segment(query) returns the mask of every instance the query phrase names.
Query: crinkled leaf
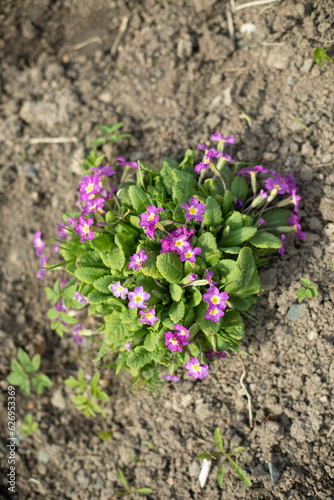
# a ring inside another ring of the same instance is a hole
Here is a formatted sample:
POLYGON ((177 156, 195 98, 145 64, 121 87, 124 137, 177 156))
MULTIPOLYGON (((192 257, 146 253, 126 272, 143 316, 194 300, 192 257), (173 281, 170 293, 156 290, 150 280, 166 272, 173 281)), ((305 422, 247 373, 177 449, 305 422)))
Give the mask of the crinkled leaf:
POLYGON ((219 487, 222 487, 224 479, 225 472, 224 468, 224 464, 223 463, 219 465, 217 475, 217 483, 219 487))
POLYGON ((159 254, 157 252, 153 251, 149 251, 146 255, 147 255, 147 259, 143 264, 142 268, 141 269, 144 274, 153 278, 160 279, 163 277, 159 270, 157 266, 157 258, 159 254))
POLYGON ((173 301, 178 302, 180 301, 183 294, 183 289, 178 285, 173 283, 169 285, 169 290, 173 301))
POLYGON ((224 454, 224 450, 222 437, 221 434, 220 429, 218 426, 215 430, 214 435, 214 441, 220 451, 224 454))
POLYGON ((224 290, 230 295, 234 295, 243 298, 258 293, 261 289, 259 277, 251 249, 245 246, 241 251, 231 273, 229 273, 226 279, 227 283, 224 290))
POLYGON ((230 231, 228 235, 223 241, 222 244, 221 242, 222 247, 226 247, 237 246, 253 237, 256 233, 257 232, 257 228, 253 227, 240 227, 242 228, 235 229, 230 231))
POLYGON ((93 284, 99 278, 109 273, 108 272, 108 271, 104 269, 95 267, 82 267, 77 269, 74 273, 77 278, 82 281, 86 283, 93 284))
POLYGON ((219 205, 215 199, 214 197, 208 196, 208 197, 205 204, 206 210, 203 217, 204 223, 207 227, 213 226, 217 226, 221 225, 223 221, 222 212, 222 211, 219 205))
POLYGON ((184 267, 180 259, 179 255, 173 252, 168 252, 170 253, 165 253, 158 255, 157 260, 157 267, 161 274, 169 283, 173 283, 178 284, 182 281, 184 273, 184 267))
POLYGON ((131 185, 129 188, 129 194, 131 201, 131 203, 136 213, 139 214, 146 212, 147 206, 151 204, 150 200, 146 194, 143 190, 143 189, 135 185, 131 185))
POLYGON ((153 355, 152 352, 145 350, 147 349, 143 346, 138 346, 131 350, 128 357, 127 364, 130 368, 134 368, 136 369, 141 368, 151 361, 153 359, 153 355))
POLYGON ((100 291, 95 289, 87 296, 87 298, 90 304, 99 304, 106 301, 106 300, 110 298, 110 295, 105 294, 100 291))
POLYGON ((249 241, 252 245, 258 248, 271 249, 278 249, 282 247, 282 240, 271 233, 264 231, 262 231, 254 235, 249 241))
POLYGON ((157 334, 153 333, 155 332, 149 332, 145 337, 144 346, 146 350, 151 352, 155 349, 158 338, 157 334))
POLYGON ((171 306, 169 310, 169 315, 171 319, 174 323, 177 323, 181 321, 184 315, 185 311, 185 306, 184 302, 180 301, 181 302, 174 302, 171 306))
POLYGON ((206 262, 212 266, 218 263, 222 253, 218 249, 216 239, 211 233, 205 231, 196 242, 196 246, 199 246, 202 250, 201 256, 206 262))
POLYGON ((231 187, 231 192, 234 197, 243 200, 241 201, 245 201, 246 197, 247 197, 248 187, 246 180, 242 177, 240 176, 236 176, 232 182, 231 187))

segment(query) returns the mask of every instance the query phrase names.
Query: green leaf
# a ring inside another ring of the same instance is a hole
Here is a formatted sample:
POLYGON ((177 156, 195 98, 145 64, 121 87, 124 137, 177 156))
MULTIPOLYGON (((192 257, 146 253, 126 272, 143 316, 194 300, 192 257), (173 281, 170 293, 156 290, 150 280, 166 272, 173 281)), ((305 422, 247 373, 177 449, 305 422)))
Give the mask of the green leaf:
POLYGON ((26 352, 21 348, 19 348, 18 351, 17 356, 18 354, 18 359, 20 362, 25 368, 30 367, 31 363, 30 358, 26 352))
POLYGON ((235 246, 231 246, 229 247, 225 247, 221 248, 222 251, 228 254, 237 254, 241 251, 241 247, 235 246))
POLYGON ((200 348, 198 346, 195 342, 191 342, 188 346, 188 348, 192 356, 192 357, 197 358, 200 352, 200 348))
POLYGON ((104 441, 108 442, 111 436, 112 436, 112 432, 110 431, 101 431, 98 436, 98 437, 104 441))
POLYGON ((180 183, 188 187, 186 188, 198 189, 198 186, 197 181, 194 176, 187 172, 182 170, 177 169, 173 169, 172 172, 172 176, 174 180, 176 183, 180 183))
POLYGON ((232 448, 231 454, 238 454, 244 450, 244 447, 243 446, 239 446, 237 447, 233 449, 232 448))
POLYGON ((301 278, 300 281, 302 285, 306 288, 308 288, 310 285, 310 280, 309 280, 305 278, 301 278))
POLYGON ((318 297, 318 291, 316 287, 317 286, 311 285, 310 284, 309 289, 313 298, 314 296, 315 298, 318 297))
POLYGON ((215 430, 214 435, 214 441, 218 448, 223 454, 225 453, 224 450, 223 441, 221 435, 220 429, 218 426, 215 430))
POLYGON ((113 124, 103 125, 98 127, 104 135, 110 135, 114 132, 122 128, 124 124, 123 122, 119 122, 115 124, 113 124))
POLYGON ((113 240, 111 235, 103 233, 95 237, 94 240, 90 241, 90 244, 93 249, 99 252, 104 252, 109 250, 113 245, 113 240))
POLYGON ((156 262, 157 263, 157 267, 163 277, 170 283, 178 284, 182 281, 184 273, 184 267, 180 259, 179 255, 174 252, 169 252, 158 255, 156 262))
POLYGON ((144 346, 146 350, 151 352, 155 349, 158 338, 156 334, 153 332, 151 332, 145 336, 144 346))
POLYGON ((68 324, 76 324, 77 322, 76 318, 68 314, 63 312, 59 312, 60 320, 68 324))
POLYGON ((222 211, 219 205, 215 199, 214 197, 208 196, 208 197, 205 204, 206 209, 203 220, 206 227, 214 226, 215 227, 221 225, 223 221, 222 212, 222 211))
POLYGON ((117 343, 121 342, 127 337, 122 316, 119 312, 115 311, 112 314, 106 317, 105 340, 106 344, 117 343))
POLYGON ((201 329, 207 336, 211 336, 211 334, 215 334, 220 330, 221 326, 221 318, 219 322, 214 323, 209 320, 205 319, 204 316, 207 310, 207 304, 203 302, 202 301, 200 305, 196 307, 196 320, 199 325, 201 329))
POLYGON ((243 202, 246 199, 248 191, 248 186, 246 181, 243 177, 239 176, 236 176, 233 181, 231 185, 231 192, 234 197, 237 198, 241 199, 243 202))
POLYGON ((136 493, 138 493, 142 495, 149 495, 153 493, 153 490, 152 489, 147 487, 143 487, 143 488, 138 489, 137 488, 136 493))
POLYGON ((249 241, 252 245, 258 248, 271 249, 278 249, 282 247, 282 240, 271 233, 265 231, 256 233, 249 241))
POLYGON ((158 252, 153 251, 149 251, 146 255, 147 255, 147 259, 143 264, 142 268, 141 269, 143 273, 144 274, 151 277, 156 279, 160 279, 163 277, 159 270, 157 266, 157 262, 158 252))
POLYGON ((39 369, 41 361, 41 357, 40 354, 35 354, 37 355, 34 355, 31 361, 31 364, 32 372, 36 372, 39 369))
POLYGON ((111 284, 115 282, 115 280, 112 276, 108 275, 106 276, 104 276, 98 279, 94 282, 94 287, 101 292, 105 294, 111 294, 110 288, 109 288, 111 284))
POLYGON ((79 386, 80 385, 80 381, 77 380, 71 375, 65 380, 65 384, 69 387, 74 388, 79 386))
POLYGON ((173 179, 172 173, 173 169, 177 167, 178 166, 176 161, 172 158, 164 158, 161 170, 160 171, 160 176, 162 180, 164 186, 166 190, 169 195, 172 195, 172 190, 174 182, 174 177, 173 179))
POLYGON ((122 249, 117 246, 118 245, 113 245, 112 249, 106 252, 102 252, 100 253, 103 263, 108 267, 113 270, 121 270, 123 267, 125 263, 125 255, 122 249))
POLYGON ((183 289, 178 285, 173 283, 169 285, 169 289, 172 299, 174 302, 178 302, 180 301, 183 294, 183 289))
POLYGON ((104 302, 110 298, 110 295, 105 294, 100 291, 95 289, 89 295, 88 293, 87 299, 90 304, 99 304, 103 302, 104 302))
MULTIPOLYGON (((216 239, 211 233, 205 231, 196 242, 196 246, 198 246, 203 250, 201 255, 206 262, 212 266, 218 263, 222 253, 218 249, 216 239)), ((162 254, 165 255, 167 254, 162 254)))
POLYGON ((233 468, 238 476, 245 486, 250 487, 252 486, 252 483, 246 474, 236 462, 228 456, 228 460, 229 460, 233 468))
POLYGON ((264 227, 262 228, 269 229, 282 226, 289 226, 288 220, 291 216, 292 212, 286 209, 274 209, 267 212, 265 212, 262 216, 262 217, 266 222, 266 224, 262 226, 264 227))
POLYGON ((195 307, 200 304, 202 300, 202 296, 201 292, 197 289, 194 289, 192 293, 192 299, 186 304, 189 305, 191 307, 195 307))
POLYGON ((332 60, 331 59, 328 55, 325 49, 321 48, 316 48, 313 54, 313 58, 316 63, 320 66, 322 66, 322 61, 325 61, 330 63, 331 64, 332 64, 332 60))
POLYGON ((9 384, 17 386, 20 386, 26 376, 24 376, 16 372, 12 372, 7 376, 6 380, 7 380, 9 384))
POLYGON ((143 189, 135 185, 131 185, 129 188, 129 194, 131 201, 131 203, 136 213, 139 214, 146 212, 147 206, 150 205, 150 200, 146 194, 143 190, 143 189))
POLYGON ((308 298, 312 298, 312 294, 310 290, 308 289, 306 289, 306 295, 308 298))
MULTIPOLYGON (((23 393, 23 394, 28 395, 30 394, 30 382, 29 378, 26 378, 21 382, 20 387, 23 393)), ((39 395, 42 392, 38 392, 39 395)), ((36 391, 37 393, 37 390, 36 391)))
POLYGON ((18 361, 14 360, 11 360, 11 367, 13 371, 19 374, 23 377, 27 377, 27 376, 23 368, 18 361))
POLYGON ((178 182, 173 185, 172 193, 173 201, 177 204, 181 204, 185 202, 188 202, 190 197, 196 193, 195 189, 190 185, 185 184, 181 182, 178 182))
POLYGON ((219 487, 222 487, 224 479, 225 472, 224 467, 224 463, 220 464, 218 469, 217 476, 217 483, 219 487))
POLYGON ((259 277, 251 249, 245 246, 241 251, 232 271, 226 276, 227 284, 225 287, 225 291, 230 295, 238 296, 242 298, 258 293, 261 289, 259 277))
POLYGON ((297 293, 298 299, 301 300, 305 299, 306 295, 306 289, 303 288, 297 291, 297 293))
POLYGON ((33 378, 33 385, 37 393, 38 394, 42 394, 44 386, 45 387, 51 387, 52 385, 52 383, 49 377, 44 374, 40 374, 33 378))
POLYGON ((81 267, 83 268, 78 268, 74 273, 77 278, 85 283, 94 284, 95 281, 99 278, 109 273, 104 269, 93 267, 81 267))
POLYGON ((232 203, 232 199, 233 199, 231 191, 227 190, 225 194, 224 195, 222 209, 223 207, 223 213, 224 215, 228 213, 230 209, 232 203))
MULTIPOLYGON (((223 247, 237 246, 253 237, 257 231, 257 228, 251 227, 242 227, 237 229, 231 230, 230 231, 227 237, 223 240, 222 244, 222 248, 223 247)), ((282 244, 279 245, 282 246, 282 244)))
POLYGON ((59 311, 57 311, 53 308, 52 308, 47 311, 47 315, 50 320, 54 320, 59 317, 59 311))
POLYGON ((181 302, 174 302, 170 308, 169 311, 169 315, 171 319, 174 323, 177 323, 182 320, 183 317, 185 312, 185 306, 184 302, 180 301, 181 302))
POLYGON ((244 337, 245 329, 244 323, 242 317, 237 311, 229 310, 225 312, 225 316, 222 319, 222 327, 223 331, 231 337, 237 340, 244 337))
POLYGON ((131 350, 128 357, 127 364, 130 368, 134 368, 136 369, 141 368, 151 361, 153 357, 152 353, 146 350, 144 346, 138 346, 131 350))

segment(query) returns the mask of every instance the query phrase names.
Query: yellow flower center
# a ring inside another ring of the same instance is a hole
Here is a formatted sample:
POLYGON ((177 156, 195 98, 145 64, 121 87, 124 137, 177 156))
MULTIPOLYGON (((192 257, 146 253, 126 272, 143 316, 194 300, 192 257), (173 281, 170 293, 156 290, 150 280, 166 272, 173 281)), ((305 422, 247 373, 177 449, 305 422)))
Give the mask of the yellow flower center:
POLYGON ((197 209, 192 206, 191 206, 189 210, 189 213, 192 215, 196 215, 198 210, 199 209, 197 209))
POLYGON ((176 340, 172 338, 170 340, 170 344, 171 342, 174 346, 175 345, 178 343, 177 340, 176 340))
POLYGON ((137 259, 137 265, 141 265, 141 260, 139 259, 137 259))
POLYGON ((273 186, 273 188, 279 190, 280 188, 280 186, 276 184, 276 185, 273 186))
POLYGON ((89 231, 89 227, 88 224, 85 224, 83 228, 84 235, 85 233, 86 235, 89 231))
POLYGON ((91 194, 89 197, 90 200, 95 198, 95 194, 91 194))
POLYGON ((181 240, 177 240, 175 244, 177 247, 182 247, 183 245, 183 241, 181 240))
POLYGON ((209 160, 208 158, 204 160, 205 165, 206 164, 209 164, 210 162, 210 158, 209 160))
POLYGON ((210 314, 214 316, 217 314, 218 310, 217 308, 210 310, 210 314))
POLYGON ((197 363, 193 365, 193 370, 196 371, 200 371, 201 369, 201 368, 197 363))
POLYGON ((151 221, 152 220, 154 219, 155 215, 154 213, 150 213, 152 214, 148 216, 147 220, 151 221))
POLYGON ((118 291, 122 292, 123 288, 124 287, 119 286, 117 287, 118 291))
POLYGON ((142 301, 142 296, 141 295, 137 295, 135 298, 135 302, 138 303, 142 301))
POLYGON ((193 254, 193 252, 189 251, 184 255, 188 258, 191 258, 193 254))
POLYGON ((93 189, 94 188, 94 184, 92 183, 90 183, 86 188, 86 193, 90 193, 93 189))
POLYGON ((183 330, 181 330, 180 333, 181 335, 185 335, 185 331, 183 330))
POLYGON ((102 209, 100 207, 97 211, 100 213, 102 213, 102 209))
POLYGON ((146 313, 145 317, 146 315, 146 318, 150 319, 154 316, 153 315, 152 313, 146 313))
POLYGON ((220 297, 219 297, 215 295, 211 298, 211 302, 214 304, 219 304, 220 302, 220 297))

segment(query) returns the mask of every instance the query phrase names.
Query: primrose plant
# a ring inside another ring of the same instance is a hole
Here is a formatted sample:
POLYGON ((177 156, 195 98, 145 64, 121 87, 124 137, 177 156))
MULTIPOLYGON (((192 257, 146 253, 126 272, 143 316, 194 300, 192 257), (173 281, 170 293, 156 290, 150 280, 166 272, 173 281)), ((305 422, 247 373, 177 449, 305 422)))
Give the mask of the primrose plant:
MULTIPOLYGON (((286 233, 294 231, 297 239, 305 239, 297 214, 300 197, 293 175, 282 176, 276 172, 259 182, 258 177, 267 173, 267 168, 235 163, 225 148, 236 143, 233 136, 224 137, 218 132, 212 135, 214 146, 198 145, 204 157, 196 163, 194 151, 187 150, 181 163, 166 157, 159 168, 153 168, 141 161, 136 162, 117 157, 120 179, 116 186, 110 185, 116 169, 104 163, 104 155, 98 151, 98 141, 83 163, 84 175, 78 186, 77 212, 66 213, 58 226, 56 242, 53 248, 64 260, 49 267, 46 262, 45 245, 40 232, 35 233, 34 244, 42 266, 37 275, 43 279, 45 271, 64 267, 71 277, 68 282, 56 281, 54 288, 45 290, 53 305, 48 314, 53 329, 61 336, 71 333, 79 345, 87 334, 95 344, 98 352, 93 361, 115 370, 116 374, 126 369, 142 387, 151 389, 166 381, 177 382, 183 371, 195 380, 207 378, 216 357, 224 358, 227 352, 238 352, 245 335, 243 316, 252 317, 255 313, 254 305, 261 290, 257 267, 268 263, 271 255, 285 253, 286 233), (97 321, 96 332, 84 330, 81 325, 84 310, 97 321)), ((87 402, 77 396, 76 402, 81 408, 87 402)))

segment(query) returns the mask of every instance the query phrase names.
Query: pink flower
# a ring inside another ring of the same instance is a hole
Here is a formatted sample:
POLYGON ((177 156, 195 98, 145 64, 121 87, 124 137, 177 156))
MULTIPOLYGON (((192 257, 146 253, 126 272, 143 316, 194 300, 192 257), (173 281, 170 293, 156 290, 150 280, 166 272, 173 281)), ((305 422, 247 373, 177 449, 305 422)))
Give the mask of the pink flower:
POLYGON ((121 287, 120 281, 117 281, 114 285, 113 283, 109 285, 109 288, 112 292, 114 296, 118 298, 119 297, 124 300, 125 299, 128 292, 128 289, 122 286, 121 287))
POLYGON ((81 345, 83 342, 83 337, 79 334, 80 330, 81 332, 82 326, 81 324, 77 324, 73 329, 73 340, 79 345, 81 345))
POLYGON ((82 201, 86 201, 94 198, 96 193, 98 193, 101 189, 101 178, 99 174, 95 173, 91 176, 88 175, 83 178, 81 183, 79 185, 80 198, 82 201))
POLYGON ((110 167, 110 165, 106 165, 104 166, 94 167, 90 167, 90 170, 92 170, 95 172, 100 174, 100 176, 111 176, 115 174, 115 170, 110 167))
POLYGON ((188 369, 188 375, 193 377, 193 379, 203 379, 207 376, 209 375, 208 366, 208 364, 201 366, 199 361, 197 358, 193 358, 183 366, 187 371, 188 369))
POLYGON ((182 206, 186 211, 185 217, 187 221, 188 220, 194 219, 200 223, 203 219, 203 215, 202 214, 206 211, 204 203, 200 203, 198 199, 193 197, 189 199, 189 206, 187 203, 183 203, 182 206))
POLYGON ((90 228, 93 224, 94 220, 90 218, 86 221, 81 215, 79 218, 79 223, 76 227, 75 230, 77 234, 81 235, 80 238, 80 242, 84 243, 86 238, 89 240, 93 240, 95 236, 93 232, 90 228))
POLYGON ((220 318, 224 316, 224 311, 221 309, 217 307, 210 308, 210 306, 209 305, 207 312, 204 317, 205 319, 210 320, 213 322, 219 322, 220 318))
POLYGON ((144 261, 145 262, 147 260, 147 256, 145 250, 141 250, 137 253, 139 254, 134 254, 134 255, 130 257, 130 261, 128 265, 129 270, 130 269, 132 268, 136 271, 140 269, 144 261))
POLYGON ((77 224, 77 219, 74 217, 68 217, 67 222, 70 227, 74 228, 77 224))
POLYGON ((129 352, 131 349, 131 343, 130 342, 126 342, 124 345, 125 346, 127 351, 129 352))
POLYGON ((204 168, 208 168, 212 162, 214 158, 220 155, 220 153, 216 150, 212 148, 208 150, 205 145, 198 145, 198 149, 199 148, 205 151, 204 158, 205 159, 194 167, 196 173, 200 173, 204 168))
POLYGON ((41 239, 41 231, 38 231, 34 233, 33 241, 37 257, 42 255, 41 252, 45 246, 45 242, 41 239))
POLYGON ((214 275, 214 273, 211 269, 210 271, 206 269, 206 279, 208 282, 210 286, 210 288, 218 283, 218 281, 213 281, 212 279, 214 275))
POLYGON ((253 169, 247 170, 249 169, 243 169, 239 171, 236 175, 239 176, 243 174, 244 174, 248 177, 251 177, 251 174, 255 174, 259 172, 263 173, 267 173, 268 171, 268 169, 264 167, 257 165, 253 169))
POLYGON ((179 381, 179 377, 178 377, 175 375, 166 375, 161 378, 167 381, 170 381, 175 382, 179 381))
POLYGON ((183 263, 184 262, 187 260, 194 263, 196 262, 196 255, 200 254, 202 252, 201 249, 202 248, 197 247, 193 249, 190 246, 185 253, 184 253, 180 255, 180 259, 183 263))
POLYGON ((150 309, 146 312, 142 311, 139 311, 139 315, 142 316, 139 321, 142 323, 145 323, 151 326, 157 321, 159 320, 159 318, 155 316, 155 311, 154 309, 150 309))
POLYGON ((104 202, 105 202, 104 198, 95 198, 94 200, 90 200, 86 201, 85 206, 82 212, 82 217, 85 217, 88 213, 92 213, 97 212, 100 214, 104 214, 106 212, 103 210, 104 202))
POLYGON ((210 308, 214 308, 217 307, 220 309, 225 310, 227 306, 225 301, 229 299, 229 295, 225 292, 220 293, 218 288, 216 287, 210 287, 210 289, 208 293, 203 295, 203 300, 208 303, 210 308))
POLYGON ((292 214, 290 218, 288 220, 290 226, 293 226, 296 231, 296 239, 305 240, 306 235, 305 234, 301 229, 301 225, 299 224, 300 218, 301 217, 298 217, 294 214, 292 214))
POLYGON ((215 133, 211 135, 211 140, 215 142, 217 141, 221 141, 228 145, 229 144, 234 144, 235 142, 235 137, 231 135, 226 138, 225 138, 219 133, 215 133))
POLYGON ((180 254, 184 253, 185 251, 189 249, 190 245, 185 234, 182 234, 176 238, 173 238, 173 239, 170 246, 171 251, 175 251, 180 254))
POLYGON ((158 213, 162 211, 164 207, 158 207, 158 208, 153 205, 149 205, 146 212, 140 214, 141 220, 139 223, 139 227, 144 227, 146 235, 153 239, 155 235, 156 225, 156 224, 159 220, 159 218, 158 213))
POLYGON ((79 304, 85 304, 85 305, 89 304, 89 303, 86 297, 85 297, 80 293, 77 290, 74 294, 73 299, 77 301, 78 301, 79 304))
POLYGON ((261 216, 257 221, 256 223, 260 226, 266 224, 266 222, 261 216))
POLYGON ((124 157, 118 157, 117 159, 120 163, 121 166, 124 167, 128 166, 134 168, 138 169, 139 167, 138 163, 137 163, 133 161, 127 162, 124 157))
POLYGON ((128 306, 131 310, 132 309, 136 308, 145 309, 146 307, 145 301, 149 299, 152 296, 144 291, 142 286, 140 287, 136 286, 138 287, 135 287, 134 292, 129 292, 128 294, 129 302, 128 306))
POLYGON ((181 345, 186 345, 188 344, 187 339, 189 336, 189 331, 183 326, 179 324, 175 324, 174 326, 174 330, 176 330, 176 336, 179 341, 181 345))
POLYGON ((273 172, 273 176, 277 178, 276 179, 270 178, 270 177, 266 179, 265 184, 266 189, 270 191, 276 189, 278 194, 283 194, 288 190, 288 186, 285 181, 285 178, 283 178, 276 173, 278 172, 273 172))
POLYGON ((278 253, 281 255, 283 255, 285 252, 285 240, 286 238, 284 234, 281 235, 282 246, 278 249, 278 253))
POLYGON ((169 332, 165 332, 164 336, 165 338, 165 342, 169 349, 170 350, 173 352, 179 351, 177 352, 182 352, 182 348, 178 339, 177 336, 170 331, 169 332))

